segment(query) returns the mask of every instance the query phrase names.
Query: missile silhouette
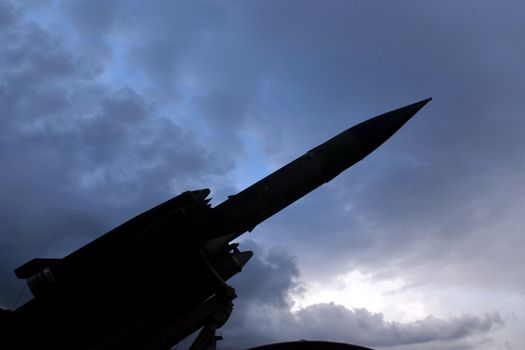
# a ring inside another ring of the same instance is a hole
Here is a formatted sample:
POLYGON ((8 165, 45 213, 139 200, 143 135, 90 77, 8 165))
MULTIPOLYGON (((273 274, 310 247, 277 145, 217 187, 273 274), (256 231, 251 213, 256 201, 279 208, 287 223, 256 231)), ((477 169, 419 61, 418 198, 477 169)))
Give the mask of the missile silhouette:
POLYGON ((185 192, 133 218, 63 258, 51 259, 36 258, 14 270, 18 278, 25 279, 34 297, 16 310, 0 310, 0 349, 13 349, 39 348, 101 350, 118 349, 167 349, 202 327, 192 349, 208 347, 214 330, 224 324, 232 311, 235 290, 225 282, 241 270, 253 255, 251 251, 241 251, 233 240, 336 176, 371 153, 397 131, 432 99, 428 98, 367 120, 346 130, 214 207, 209 204, 209 189, 185 192))
MULTIPOLYGON (((432 99, 428 98, 423 100, 369 119, 344 131, 276 171, 215 207, 216 211, 223 213, 227 216, 236 220, 239 224, 238 230, 232 233, 224 239, 234 239, 246 231, 252 230, 255 226, 305 195, 314 189, 331 180, 339 174, 367 156, 393 135, 397 131, 425 105, 432 99)), ((207 244, 217 250, 220 241, 218 240, 207 244)))

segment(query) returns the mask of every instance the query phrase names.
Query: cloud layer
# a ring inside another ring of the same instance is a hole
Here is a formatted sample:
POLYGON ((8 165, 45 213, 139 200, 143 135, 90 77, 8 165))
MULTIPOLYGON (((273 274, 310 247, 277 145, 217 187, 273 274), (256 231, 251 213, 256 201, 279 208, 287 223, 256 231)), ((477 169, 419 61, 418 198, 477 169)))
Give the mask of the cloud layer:
POLYGON ((387 3, 334 1, 254 1, 239 3, 152 1, 27 2, 0 1, 0 165, 0 305, 11 306, 20 288, 11 271, 33 257, 62 256, 130 217, 186 189, 211 187, 215 204, 354 123, 432 94, 434 101, 380 149, 358 165, 258 227, 251 237, 257 242, 241 242, 258 253, 241 277, 233 281, 240 295, 233 318, 224 331, 231 347, 285 339, 284 328, 292 338, 321 337, 389 348, 414 343, 429 349, 520 347, 523 343, 516 334, 524 322, 522 294, 525 290, 523 218, 525 192, 522 181, 525 170, 522 84, 525 79, 522 2, 510 1, 504 6, 487 1, 408 1, 387 3), (439 313, 413 322, 397 322, 385 313, 321 302, 291 313, 294 294, 307 293, 311 282, 337 289, 337 276, 360 270, 379 282, 399 278, 406 282, 405 289, 424 291, 426 297, 439 299, 439 313))
MULTIPOLYGON (((2 261, 1 281, 13 280, 11 270, 34 256, 64 255, 132 215, 189 188, 205 183, 209 173, 218 179, 224 171, 227 160, 203 148, 191 133, 158 112, 153 104, 132 88, 113 89, 99 82, 101 70, 67 48, 62 39, 34 23, 25 21, 12 5, 3 1, 0 7, 3 29, 0 35, 0 81, 0 102, 2 106, 2 131, 0 135, 0 161, 4 170, 0 175, 0 190, 3 198, 0 204, 0 254, 2 261)), ((2 302, 7 303, 6 296, 13 293, 9 286, 3 290, 2 302)))
POLYGON ((304 339, 337 341, 357 344, 380 348, 404 345, 432 346, 436 349, 443 349, 447 342, 471 338, 504 326, 504 322, 497 311, 480 317, 466 314, 446 319, 442 319, 429 316, 423 319, 411 322, 387 322, 381 313, 373 313, 365 309, 351 309, 332 303, 324 303, 314 304, 294 312, 290 312, 291 306, 290 294, 300 292, 302 288, 297 267, 294 259, 284 252, 274 248, 267 253, 259 246, 250 241, 244 241, 245 245, 254 251, 255 255, 243 272, 231 281, 240 296, 235 302, 234 312, 231 319, 224 328, 224 348, 240 349, 272 342, 304 339))

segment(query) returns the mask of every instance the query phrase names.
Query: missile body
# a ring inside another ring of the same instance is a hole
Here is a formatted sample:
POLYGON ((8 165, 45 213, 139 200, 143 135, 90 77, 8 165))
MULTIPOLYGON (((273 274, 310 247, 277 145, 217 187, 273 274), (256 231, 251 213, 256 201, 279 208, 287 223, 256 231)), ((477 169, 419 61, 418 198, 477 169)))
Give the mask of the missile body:
MULTIPOLYGON (((431 99, 426 99, 368 120, 346 130, 213 208, 208 203, 209 189, 185 192, 139 215, 65 257, 58 259, 34 259, 14 270, 17 277, 26 280, 35 298, 13 311, 0 310, 0 324, 4 325, 0 333, 0 349, 44 348, 93 350, 128 349, 167 349, 201 327, 214 329, 223 325, 231 311, 235 291, 224 282, 241 270, 253 254, 249 251, 242 252, 231 241, 334 177, 371 153, 398 130, 431 99)), ((198 337, 200 342, 209 338, 209 333, 198 337)))
POLYGON ((234 233, 231 237, 236 237, 247 230, 251 230, 258 224, 305 195, 314 189, 331 180, 340 173, 367 156, 389 138, 426 104, 430 98, 372 118, 346 130, 320 145, 266 177, 215 207, 215 210, 233 218, 240 223, 239 231, 234 233))

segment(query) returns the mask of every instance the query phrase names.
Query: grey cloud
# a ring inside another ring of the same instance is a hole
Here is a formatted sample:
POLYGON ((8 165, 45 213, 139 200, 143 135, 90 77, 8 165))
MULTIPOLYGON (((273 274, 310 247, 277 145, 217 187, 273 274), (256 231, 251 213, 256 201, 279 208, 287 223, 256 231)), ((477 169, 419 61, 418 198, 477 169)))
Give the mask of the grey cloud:
MULTIPOLYGON (((241 274, 232 279, 231 283, 236 289, 239 297, 235 302, 234 312, 231 319, 224 328, 224 338, 223 347, 229 349, 245 348, 266 343, 304 339, 339 341, 375 347, 386 347, 416 344, 436 349, 473 337, 489 333, 504 326, 504 322, 497 312, 486 314, 481 317, 466 314, 448 319, 441 319, 430 316, 420 320, 405 323, 386 321, 381 313, 372 313, 365 309, 350 309, 331 303, 314 304, 295 312, 289 311, 292 305, 287 296, 291 292, 295 292, 305 287, 301 284, 295 259, 282 250, 271 250, 267 252, 259 245, 251 241, 242 241, 241 247, 253 249, 256 254, 241 274)), ((465 348, 476 348, 472 345, 465 348)))
POLYGON ((12 269, 34 257, 64 255, 133 215, 191 187, 199 187, 206 183, 208 174, 219 180, 225 169, 217 155, 204 149, 192 133, 159 113, 153 104, 131 88, 113 90, 99 83, 100 70, 87 63, 85 58, 69 50, 63 41, 38 25, 26 20, 12 6, 3 4, 2 10, 11 20, 9 27, 0 34, 1 50, 0 91, 2 130, 0 134, 0 160, 3 169, 0 178, 1 266, 1 303, 9 307, 16 294, 12 269))
MULTIPOLYGON (((203 1, 194 2, 190 5, 183 2, 152 1, 142 7, 140 14, 129 8, 122 12, 120 20, 125 27, 125 32, 130 32, 134 39, 131 43, 124 38, 123 42, 129 46, 129 68, 142 76, 157 98, 166 103, 174 100, 180 103, 185 84, 184 77, 188 76, 191 83, 211 82, 209 75, 221 74, 215 63, 219 58, 220 51, 216 53, 217 41, 221 42, 222 38, 218 33, 225 33, 228 15, 220 4, 203 1), (200 66, 196 70, 195 65, 200 66)), ((218 87, 216 81, 212 84, 199 84, 197 94, 209 89, 218 87)))
POLYGON ((84 55, 88 55, 90 59, 102 65, 115 59, 111 41, 112 35, 116 31, 118 14, 123 7, 121 1, 103 1, 96 0, 87 2, 81 1, 59 1, 54 4, 54 9, 62 14, 62 19, 64 23, 57 24, 61 26, 70 26, 66 29, 75 34, 74 40, 70 41, 69 45, 74 46, 77 51, 84 55))
POLYGON ((91 36, 99 38, 110 32, 111 32, 116 14, 119 6, 119 1, 106 2, 94 0, 96 1, 84 2, 78 1, 74 2, 62 3, 61 5, 70 16, 69 16, 71 23, 78 27, 78 31, 91 36))
POLYGON ((335 340, 365 344, 376 347, 414 344, 442 340, 452 340, 490 331, 504 324, 498 313, 487 314, 482 317, 467 315, 446 320, 429 317, 422 320, 407 323, 391 322, 385 321, 382 314, 374 314, 364 309, 349 310, 341 306, 330 304, 315 304, 297 312, 295 316, 299 321, 298 328, 308 333, 310 338, 326 337, 330 333, 330 338, 335 340))
POLYGON ((0 28, 4 28, 7 27, 14 21, 15 17, 13 9, 10 3, 5 2, 1 2, 3 3, 0 3, 0 28))

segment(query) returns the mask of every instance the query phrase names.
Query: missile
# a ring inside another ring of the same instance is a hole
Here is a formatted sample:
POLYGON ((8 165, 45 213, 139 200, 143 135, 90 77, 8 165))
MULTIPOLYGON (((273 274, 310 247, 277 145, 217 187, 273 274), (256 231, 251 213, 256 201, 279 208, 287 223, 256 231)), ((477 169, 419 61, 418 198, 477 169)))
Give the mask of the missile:
POLYGON ((387 140, 395 133, 425 105, 432 99, 428 98, 423 100, 369 119, 344 131, 279 169, 273 173, 235 195, 231 196, 213 209, 223 214, 238 223, 236 230, 225 235, 223 240, 215 240, 208 244, 208 249, 212 251, 216 250, 227 241, 233 240, 245 232, 250 231, 257 225, 318 187, 330 181, 339 174, 367 156, 387 140))
POLYGON ((0 322, 3 326, 0 332, 0 348, 13 349, 43 348, 64 349, 167 349, 200 328, 207 331, 198 337, 199 346, 213 338, 212 333, 225 322, 232 310, 235 291, 225 282, 241 271, 253 255, 251 251, 240 251, 237 244, 232 241, 273 215, 333 178, 367 156, 394 134, 428 102, 429 98, 367 120, 344 131, 214 207, 209 204, 209 189, 187 191, 135 217, 68 255, 62 258, 36 258, 14 270, 18 278, 25 279, 34 297, 15 311, 0 310, 0 322))

